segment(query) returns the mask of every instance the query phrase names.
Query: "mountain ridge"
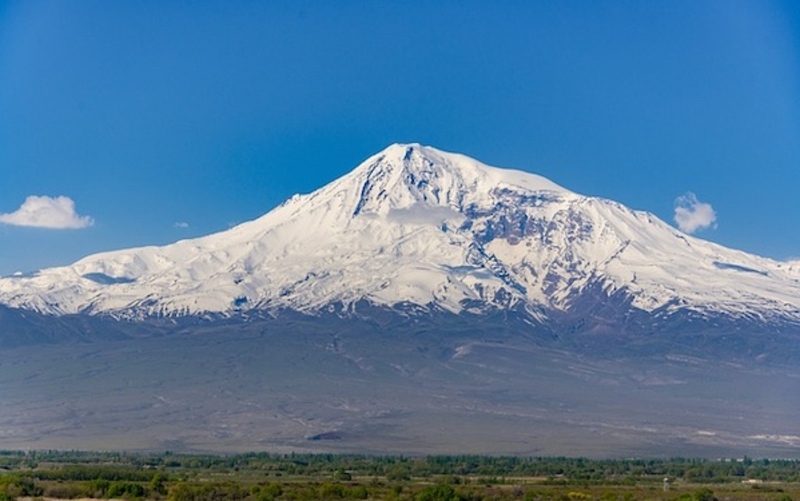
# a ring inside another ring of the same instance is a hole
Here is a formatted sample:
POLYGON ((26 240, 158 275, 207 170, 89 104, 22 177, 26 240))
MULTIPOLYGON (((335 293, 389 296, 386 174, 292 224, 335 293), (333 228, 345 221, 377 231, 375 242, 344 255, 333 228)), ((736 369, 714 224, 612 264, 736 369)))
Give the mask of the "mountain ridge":
POLYGON ((800 270, 795 266, 733 250, 683 234, 650 213, 632 210, 608 199, 578 195, 536 174, 495 168, 470 158, 417 144, 395 144, 365 160, 348 174, 307 195, 296 195, 265 215, 222 232, 161 247, 144 247, 90 255, 69 266, 42 270, 33 276, 0 278, 0 304, 50 315, 84 314, 133 319, 195 315, 239 316, 242 312, 293 310, 309 313, 326 310, 333 304, 351 305, 361 300, 390 308, 407 302, 427 311, 439 308, 452 313, 518 309, 539 323, 581 308, 589 295, 599 304, 616 295, 625 296, 631 309, 665 316, 688 310, 701 317, 722 314, 729 317, 800 325, 800 270))

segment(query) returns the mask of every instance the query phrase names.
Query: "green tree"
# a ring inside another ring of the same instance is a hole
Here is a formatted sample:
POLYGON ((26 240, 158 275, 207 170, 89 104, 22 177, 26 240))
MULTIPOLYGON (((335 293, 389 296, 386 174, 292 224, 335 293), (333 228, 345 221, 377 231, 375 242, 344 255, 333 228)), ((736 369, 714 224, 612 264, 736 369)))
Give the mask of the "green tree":
POLYGON ((352 480, 352 475, 345 470, 345 469, 340 467, 335 471, 333 476, 334 480, 341 481, 348 481, 352 480))
POLYGON ((167 492, 165 485, 166 477, 162 473, 158 473, 154 475, 150 483, 150 490, 155 493, 162 495, 166 494, 167 492))

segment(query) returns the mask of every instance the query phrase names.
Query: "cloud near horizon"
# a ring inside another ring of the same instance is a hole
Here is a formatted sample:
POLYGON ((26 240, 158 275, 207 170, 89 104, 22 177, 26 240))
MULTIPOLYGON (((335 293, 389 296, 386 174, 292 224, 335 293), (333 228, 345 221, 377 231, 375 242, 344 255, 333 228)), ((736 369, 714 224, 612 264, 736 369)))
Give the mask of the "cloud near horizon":
POLYGON ((687 233, 691 233, 711 227, 716 227, 716 214, 713 208, 710 204, 699 201, 696 195, 692 192, 689 192, 676 198, 675 203, 675 208, 674 219, 677 224, 679 229, 687 233))
POLYGON ((93 225, 94 221, 91 217, 78 215, 75 211, 75 203, 71 198, 64 196, 53 197, 32 195, 27 197, 21 206, 14 212, 0 214, 0 223, 9 225, 53 229, 82 229, 93 225))

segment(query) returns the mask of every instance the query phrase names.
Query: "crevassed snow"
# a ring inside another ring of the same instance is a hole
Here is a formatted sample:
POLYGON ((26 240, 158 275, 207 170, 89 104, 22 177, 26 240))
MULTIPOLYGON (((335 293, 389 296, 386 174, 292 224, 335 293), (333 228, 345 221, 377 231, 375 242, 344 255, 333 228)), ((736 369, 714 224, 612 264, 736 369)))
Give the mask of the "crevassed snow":
POLYGON ((366 160, 352 172, 312 193, 295 196, 262 217, 216 234, 159 247, 145 247, 91 255, 69 266, 43 270, 35 275, 0 279, 0 303, 55 314, 83 312, 138 318, 150 315, 229 314, 244 310, 289 308, 313 313, 333 303, 351 304, 363 299, 386 305, 412 303, 457 312, 477 304, 503 308, 523 304, 531 313, 545 309, 568 310, 584 288, 600 283, 605 292, 628 291, 635 306, 648 311, 667 305, 739 315, 776 316, 800 320, 800 266, 795 262, 779 262, 725 248, 681 233, 649 213, 634 211, 610 200, 580 196, 534 174, 491 167, 467 157, 416 144, 395 144, 366 160))

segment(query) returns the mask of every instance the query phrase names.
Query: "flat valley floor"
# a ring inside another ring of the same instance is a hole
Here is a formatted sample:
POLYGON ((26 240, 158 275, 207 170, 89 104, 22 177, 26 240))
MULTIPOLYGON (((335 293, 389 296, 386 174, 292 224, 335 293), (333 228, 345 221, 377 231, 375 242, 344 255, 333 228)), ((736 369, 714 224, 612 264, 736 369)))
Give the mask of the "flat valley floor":
POLYGON ((0 449, 56 449, 205 452, 286 451, 397 454, 459 454, 463 453, 598 457, 800 457, 800 372, 785 368, 715 362, 674 352, 635 358, 589 357, 513 339, 477 340, 444 335, 329 332, 299 328, 293 333, 246 329, 102 342, 50 344, 4 349, 0 358, 0 449))

